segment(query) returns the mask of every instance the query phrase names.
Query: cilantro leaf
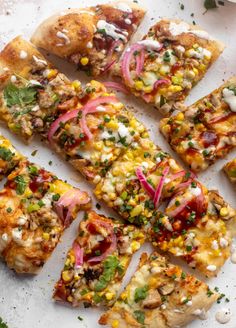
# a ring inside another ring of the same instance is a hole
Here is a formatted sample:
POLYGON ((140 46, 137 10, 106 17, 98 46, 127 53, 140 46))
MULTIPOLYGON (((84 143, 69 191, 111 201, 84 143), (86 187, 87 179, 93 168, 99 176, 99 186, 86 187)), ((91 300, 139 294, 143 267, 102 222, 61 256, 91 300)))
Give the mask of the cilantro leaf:
POLYGON ((218 8, 217 3, 216 5, 216 0, 205 0, 204 2, 204 6, 207 10, 210 9, 218 8))
POLYGON ((145 313, 139 310, 135 310, 137 311, 134 311, 134 317, 137 321, 138 322, 142 324, 144 324, 145 320, 145 313))
POLYGON ((117 270, 121 269, 121 267, 118 258, 115 256, 108 256, 104 262, 104 269, 102 274, 99 278, 98 282, 96 283, 94 288, 95 292, 97 292, 101 291, 105 288, 106 288, 108 284, 114 277, 117 270))
POLYGON ((2 318, 0 316, 0 328, 8 328, 8 325, 5 323, 4 323, 2 318))
POLYGON ((13 158, 14 154, 15 153, 13 153, 8 149, 4 147, 0 147, 0 158, 6 161, 10 161, 13 158))
POLYGON ((19 196, 20 195, 24 194, 26 187, 27 183, 26 185, 26 181, 25 181, 23 176, 21 175, 18 176, 17 175, 15 179, 14 179, 16 183, 16 192, 19 196))
POLYGON ((136 303, 137 303, 142 300, 143 300, 147 297, 148 291, 148 287, 147 285, 143 287, 136 288, 135 291, 134 299, 136 303))
POLYGON ((34 105, 36 101, 37 91, 36 87, 31 86, 19 88, 15 85, 11 83, 5 87, 4 92, 4 97, 6 101, 7 105, 7 107, 11 107, 15 105, 20 105, 18 106, 23 107, 27 105, 34 105))

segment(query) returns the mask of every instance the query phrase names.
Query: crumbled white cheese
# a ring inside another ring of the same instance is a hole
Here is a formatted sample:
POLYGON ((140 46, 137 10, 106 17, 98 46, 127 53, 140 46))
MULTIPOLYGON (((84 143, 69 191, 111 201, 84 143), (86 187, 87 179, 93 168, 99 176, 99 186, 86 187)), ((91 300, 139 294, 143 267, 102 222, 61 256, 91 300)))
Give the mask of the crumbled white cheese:
POLYGON ((18 228, 14 228, 13 230, 12 228, 12 237, 15 242, 21 241, 22 239, 22 230, 18 228))
POLYGON ((15 83, 17 79, 15 75, 12 75, 10 79, 12 83, 15 83))
POLYGON ((126 17, 125 22, 127 25, 131 25, 132 23, 132 22, 128 17, 127 19, 126 17))
POLYGON ((26 224, 25 223, 27 222, 27 217, 23 215, 19 217, 17 222, 19 222, 17 223, 21 226, 26 224))
POLYGON ((236 95, 235 95, 233 90, 231 90, 228 88, 224 88, 223 91, 223 99, 229 106, 232 112, 236 112, 236 95))
POLYGON ((8 238, 8 234, 6 233, 4 233, 4 235, 3 233, 1 237, 3 241, 7 242, 9 237, 8 238))
POLYGON ((89 41, 87 44, 87 48, 91 49, 93 47, 93 43, 89 41))
POLYGON ((214 250, 218 250, 219 248, 219 246, 217 240, 213 240, 211 244, 211 248, 214 250))
POLYGON ((194 196, 196 196, 196 197, 200 195, 201 193, 202 192, 200 187, 196 186, 195 188, 191 186, 189 188, 190 193, 194 196))
POLYGON ((222 248, 226 248, 229 244, 227 240, 226 239, 222 237, 221 239, 220 237, 220 245, 222 248))

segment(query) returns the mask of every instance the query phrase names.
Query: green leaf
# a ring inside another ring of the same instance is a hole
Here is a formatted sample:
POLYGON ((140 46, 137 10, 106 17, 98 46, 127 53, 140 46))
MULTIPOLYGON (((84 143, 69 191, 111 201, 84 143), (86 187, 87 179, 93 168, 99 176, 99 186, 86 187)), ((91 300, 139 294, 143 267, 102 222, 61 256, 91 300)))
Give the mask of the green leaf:
POLYGON ((23 176, 21 175, 20 175, 15 178, 16 186, 16 193, 20 195, 24 194, 26 187, 27 183, 26 185, 26 181, 25 181, 23 176))
POLYGON ((8 149, 4 147, 0 147, 0 158, 1 158, 6 161, 8 161, 12 160, 13 156, 14 158, 14 153, 13 153, 8 149))
POLYGON ((135 310, 137 311, 134 311, 134 317, 137 321, 138 322, 142 324, 144 324, 145 320, 145 313, 139 310, 135 310))
POLYGON ((210 9, 218 8, 217 3, 216 5, 216 0, 205 0, 204 2, 204 6, 207 10, 210 9))
POLYGON ((36 87, 31 86, 19 88, 15 85, 11 83, 5 87, 4 92, 4 97, 6 101, 8 107, 11 107, 15 105, 20 105, 18 106, 23 107, 29 105, 34 105, 36 101, 37 91, 36 87))
POLYGON ((8 328, 8 325, 5 323, 4 323, 2 318, 0 316, 0 328, 8 328))
POLYGON ((147 297, 148 291, 148 286, 146 285, 147 286, 136 288, 135 290, 134 299, 136 303, 137 303, 142 300, 143 300, 147 297))
POLYGON ((99 279, 94 288, 95 292, 97 292, 101 291, 106 288, 109 282, 114 278, 116 271, 119 267, 120 269, 120 264, 118 258, 115 256, 108 256, 104 262, 104 268, 103 273, 99 278, 99 279))

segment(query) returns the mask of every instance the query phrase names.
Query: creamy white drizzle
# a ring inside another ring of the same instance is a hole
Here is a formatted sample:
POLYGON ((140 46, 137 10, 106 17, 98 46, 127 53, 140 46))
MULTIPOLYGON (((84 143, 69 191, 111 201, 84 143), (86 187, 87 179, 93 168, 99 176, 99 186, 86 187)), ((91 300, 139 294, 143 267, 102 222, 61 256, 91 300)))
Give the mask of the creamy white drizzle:
POLYGON ((215 317, 218 322, 222 324, 228 323, 230 321, 231 317, 231 313, 230 309, 224 308, 221 309, 217 312, 216 313, 215 317))
POLYGON ((231 262, 234 264, 236 264, 236 249, 232 248, 231 253, 231 262))
POLYGON ((208 312, 207 312, 203 309, 197 309, 192 313, 197 316, 202 320, 206 320, 208 317, 208 312))
POLYGON ((177 23, 173 22, 170 22, 169 26, 169 30, 170 32, 173 36, 177 36, 183 33, 190 33, 199 37, 200 38, 208 40, 212 40, 212 38, 206 31, 200 30, 191 30, 189 24, 188 24, 185 22, 181 22, 177 23))
POLYGON ((161 48, 161 44, 157 41, 155 40, 147 39, 145 40, 139 41, 136 43, 143 45, 148 48, 152 50, 159 50, 161 48))
MULTIPOLYGON (((69 38, 65 33, 66 33, 64 29, 63 31, 65 32, 58 31, 56 34, 57 37, 64 40, 66 45, 69 44, 70 44, 70 39, 69 38)), ((62 44, 58 44, 56 45, 60 45, 62 44)))
POLYGON ((216 271, 217 267, 214 265, 208 265, 206 269, 209 271, 213 272, 216 271))
POLYGON ((83 13, 88 14, 93 16, 96 14, 94 12, 85 10, 80 10, 79 13, 82 14, 82 13, 85 14, 83 13))
POLYGON ((15 83, 17 79, 15 75, 12 75, 10 79, 12 83, 15 83))
POLYGON ((229 106, 232 112, 236 112, 236 96, 233 91, 227 88, 224 88, 223 91, 223 99, 229 106))
POLYGON ((46 66, 47 64, 47 62, 46 61, 41 59, 34 55, 33 54, 33 58, 36 63, 41 64, 46 66))
POLYGON ((26 51, 22 50, 20 52, 20 58, 23 59, 27 58, 28 55, 26 51))
POLYGON ((93 43, 92 42, 88 42, 87 44, 87 48, 92 48, 93 47, 93 43))
POLYGON ((120 2, 122 3, 118 3, 114 5, 114 9, 115 8, 128 13, 132 13, 132 10, 128 4, 124 3, 120 2))
POLYGON ((128 17, 127 19, 126 17, 125 22, 127 25, 131 25, 132 23, 132 22, 128 17))
POLYGON ((104 20, 99 20, 97 23, 97 28, 101 30, 105 30, 106 34, 110 36, 116 40, 120 39, 126 41, 127 41, 127 39, 125 35, 123 35, 127 33, 123 32, 123 34, 120 30, 120 32, 116 32, 118 31, 118 28, 115 26, 109 23, 104 20))

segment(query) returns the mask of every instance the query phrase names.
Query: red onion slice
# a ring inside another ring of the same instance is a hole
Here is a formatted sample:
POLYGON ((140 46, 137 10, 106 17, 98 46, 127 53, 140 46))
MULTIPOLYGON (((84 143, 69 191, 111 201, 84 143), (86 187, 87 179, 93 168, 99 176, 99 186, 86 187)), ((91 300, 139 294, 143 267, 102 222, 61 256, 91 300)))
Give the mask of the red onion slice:
POLYGON ((123 92, 125 94, 129 94, 128 91, 123 84, 115 82, 105 82, 103 83, 106 88, 110 88, 115 90, 123 92))
POLYGON ((73 244, 73 248, 75 256, 75 268, 78 268, 82 266, 83 264, 83 257, 84 253, 83 249, 81 249, 80 245, 78 243, 74 242, 73 244))
POLYGON ((140 167, 136 169, 136 175, 138 178, 142 186, 147 192, 151 197, 153 199, 154 199, 155 191, 155 190, 148 182, 144 174, 143 173, 142 168, 140 167))
POLYGON ((165 168, 164 169, 162 175, 162 176, 158 185, 155 191, 154 198, 154 205, 156 209, 158 207, 162 192, 165 181, 165 179, 168 174, 169 170, 169 166, 165 168))

